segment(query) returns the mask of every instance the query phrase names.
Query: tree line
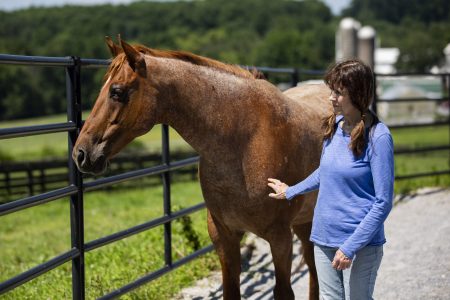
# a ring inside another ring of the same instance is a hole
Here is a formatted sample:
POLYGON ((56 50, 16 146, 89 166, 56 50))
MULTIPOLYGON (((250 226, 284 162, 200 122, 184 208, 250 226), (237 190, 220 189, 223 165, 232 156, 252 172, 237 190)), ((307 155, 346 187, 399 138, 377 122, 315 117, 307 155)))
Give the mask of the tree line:
MULTIPOLYGON (((294 67, 306 69, 325 69, 334 59, 334 35, 340 19, 344 16, 356 17, 363 25, 370 25, 374 27, 383 47, 399 47, 402 54, 397 67, 405 71, 426 71, 442 58, 442 50, 450 39, 449 0, 396 0, 353 0, 349 8, 339 16, 333 16, 329 8, 319 0, 296 1, 292 0, 198 0, 200 1, 135 2, 128 5, 68 6, 48 8, 32 8, 10 12, 0 12, 0 53, 27 55, 54 56, 79 56, 85 58, 110 58, 104 42, 104 36, 116 36, 119 32, 126 41, 140 43, 153 48, 185 50, 233 64, 279 67, 294 67)), ((63 68, 28 67, 0 65, 0 120, 46 115, 65 111, 65 77, 63 68)), ((90 109, 100 86, 105 69, 82 69, 82 89, 83 109, 90 109)))

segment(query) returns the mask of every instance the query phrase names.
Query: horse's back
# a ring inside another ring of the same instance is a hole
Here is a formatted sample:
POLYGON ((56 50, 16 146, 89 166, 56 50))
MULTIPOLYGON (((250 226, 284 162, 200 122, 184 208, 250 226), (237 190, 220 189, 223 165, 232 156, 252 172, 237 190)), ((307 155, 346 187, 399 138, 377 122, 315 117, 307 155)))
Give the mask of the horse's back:
POLYGON ((289 89, 283 92, 284 95, 295 101, 312 108, 320 114, 326 114, 330 113, 331 106, 328 100, 330 91, 328 87, 324 84, 304 84, 306 85, 297 86, 289 89))
POLYGON ((290 103, 289 107, 291 112, 289 120, 290 126, 304 134, 313 133, 322 135, 322 125, 324 118, 332 113, 332 106, 329 97, 330 89, 324 84, 307 84, 295 87, 294 87, 283 92, 283 95, 287 97, 290 103))

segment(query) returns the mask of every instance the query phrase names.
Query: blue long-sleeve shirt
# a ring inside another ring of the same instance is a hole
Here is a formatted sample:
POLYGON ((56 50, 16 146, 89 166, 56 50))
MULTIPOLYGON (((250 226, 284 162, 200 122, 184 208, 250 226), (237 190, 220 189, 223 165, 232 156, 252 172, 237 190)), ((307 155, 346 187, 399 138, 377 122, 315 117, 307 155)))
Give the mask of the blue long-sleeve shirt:
MULTIPOLYGON (((286 190, 286 197, 289 201, 297 195, 319 189, 318 198, 314 213, 312 230, 310 240, 315 243, 320 245, 339 248, 346 256, 353 258, 356 252, 367 245, 381 245, 385 243, 384 222, 392 208, 393 196, 394 172, 393 141, 389 130, 386 125, 380 122, 369 134, 369 141, 362 155, 355 158, 349 146, 350 136, 337 126, 335 134, 331 139, 324 142, 319 168, 304 180, 286 190)), ((338 116, 336 123, 342 120, 342 116, 338 116)))

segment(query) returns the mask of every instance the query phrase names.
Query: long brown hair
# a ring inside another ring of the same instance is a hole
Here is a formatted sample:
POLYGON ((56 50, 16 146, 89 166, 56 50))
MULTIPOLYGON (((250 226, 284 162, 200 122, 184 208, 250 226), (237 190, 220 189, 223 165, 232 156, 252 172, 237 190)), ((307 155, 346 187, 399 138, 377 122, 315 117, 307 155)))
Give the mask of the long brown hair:
MULTIPOLYGON (((355 156, 360 156, 364 150, 367 143, 365 125, 365 116, 369 113, 369 108, 373 100, 374 92, 374 75, 370 67, 359 60, 355 59, 351 59, 336 63, 329 68, 324 78, 326 85, 333 90, 346 90, 352 103, 361 113, 361 119, 351 132, 351 141, 349 147, 355 156)), ((335 124, 337 116, 333 113, 324 120, 324 129, 325 127, 324 139, 330 139, 334 135, 336 128, 335 124)), ((376 115, 373 119, 376 120, 376 115)))

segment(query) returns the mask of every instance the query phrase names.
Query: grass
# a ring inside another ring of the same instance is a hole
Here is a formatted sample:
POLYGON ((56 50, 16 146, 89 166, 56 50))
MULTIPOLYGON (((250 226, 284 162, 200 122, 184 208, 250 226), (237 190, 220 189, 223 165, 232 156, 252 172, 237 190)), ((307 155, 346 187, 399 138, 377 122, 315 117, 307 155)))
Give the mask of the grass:
MULTIPOLYGON (((69 199, 62 199, 2 217, 2 225, 0 229, 0 281, 3 281, 70 249, 69 199)), ((139 278, 164 266, 163 228, 160 226, 150 230, 94 250, 86 254, 86 299, 94 299, 139 278)), ((85 194, 85 240, 89 241, 142 223, 163 215, 162 187, 141 188, 134 191, 121 190, 110 192, 100 191, 85 194)), ((123 299, 170 299, 180 288, 191 284, 194 280, 205 276, 213 269, 218 269, 218 261, 214 253, 210 253, 120 298, 123 299)), ((71 299, 71 264, 67 263, 3 295, 0 299, 71 299)), ((198 181, 180 184, 174 183, 172 189, 173 207, 180 208, 190 206, 203 201, 198 181)), ((193 252, 192 237, 184 231, 182 222, 176 220, 172 226, 173 243, 172 247, 174 261, 193 252)), ((206 228, 206 211, 202 210, 189 216, 192 226, 191 234, 195 236, 202 248, 210 243, 206 228)))
MULTIPOLYGON (((430 153, 416 154, 398 155, 395 159, 395 174, 398 176, 421 173, 450 170, 449 151, 447 150, 430 153)), ((395 194, 407 194, 422 187, 436 186, 445 187, 450 187, 450 175, 441 175, 437 176, 431 176, 408 179, 396 180, 394 188, 395 194)))
MULTIPOLYGON (((410 154, 400 154, 395 156, 395 173, 397 176, 445 170, 450 170, 450 154, 448 150, 442 150, 438 151, 410 154)), ((450 135, 448 126, 437 126, 433 127, 413 128, 393 129, 391 131, 396 149, 427 147, 449 144, 449 137, 450 135)), ((450 175, 442 175, 438 176, 433 176, 399 180, 396 181, 394 190, 396 194, 406 194, 419 188, 427 186, 437 186, 450 187, 450 175)))
POLYGON ((429 146, 444 145, 449 143, 449 126, 429 126, 431 127, 413 128, 406 128, 390 129, 393 137, 395 148, 409 148, 429 146))

